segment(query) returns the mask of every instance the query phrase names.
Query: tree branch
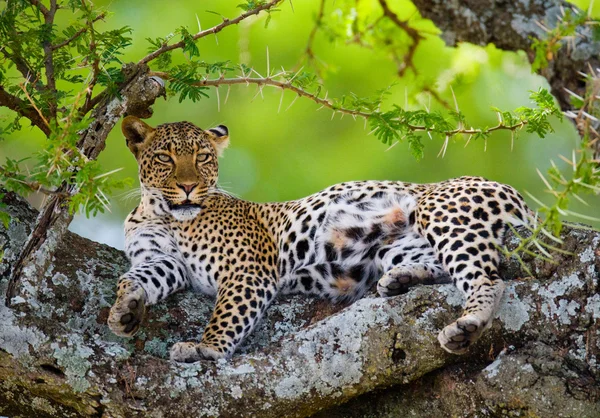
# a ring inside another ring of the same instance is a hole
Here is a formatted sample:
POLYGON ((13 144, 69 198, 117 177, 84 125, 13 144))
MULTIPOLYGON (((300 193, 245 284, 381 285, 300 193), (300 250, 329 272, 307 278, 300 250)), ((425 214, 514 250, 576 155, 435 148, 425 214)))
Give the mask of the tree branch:
MULTIPOLYGON (((284 0, 274 0, 259 6, 256 8, 248 11, 233 19, 225 19, 219 24, 209 29, 199 32, 191 37, 196 40, 207 36, 211 34, 215 34, 227 27, 233 25, 240 23, 243 20, 254 15, 258 15, 262 11, 266 11, 271 9, 284 0)), ((160 48, 140 60, 137 64, 146 64, 155 59, 162 54, 175 49, 182 48, 185 46, 185 42, 181 41, 171 45, 165 44, 160 48)))
POLYGON ((31 121, 32 125, 38 127, 48 138, 50 135, 50 128, 43 117, 33 106, 17 97, 12 95, 5 90, 3 86, 0 86, 0 105, 8 108, 31 121))
MULTIPOLYGON (((236 78, 230 78, 208 79, 198 81, 192 84, 199 87, 213 87, 217 88, 223 85, 257 85, 259 89, 265 86, 270 86, 291 91, 316 103, 335 112, 349 115, 353 117, 361 117, 367 119, 377 116, 377 112, 368 112, 346 108, 337 105, 332 101, 326 98, 321 98, 316 95, 294 85, 288 81, 280 81, 270 77, 262 78, 264 77, 255 78, 243 76, 236 78)), ((449 136, 460 134, 473 135, 481 134, 485 135, 498 130, 514 131, 519 130, 528 124, 528 120, 522 120, 513 124, 507 124, 502 120, 495 126, 483 129, 479 129, 460 127, 455 129, 442 131, 442 134, 449 136)), ((405 124, 409 129, 415 132, 436 132, 435 127, 431 127, 409 124, 405 124)), ((167 80, 171 78, 169 74, 164 72, 150 72, 167 80)))
POLYGON ((403 58, 403 65, 399 66, 398 74, 401 78, 405 73, 407 68, 412 68, 416 74, 416 70, 413 62, 413 58, 420 41, 424 38, 417 30, 409 26, 406 22, 399 19, 398 17, 389 7, 386 0, 378 0, 383 10, 384 15, 388 18, 408 35, 412 41, 407 52, 403 58))
POLYGON ((30 3, 34 6, 38 8, 44 17, 48 16, 51 13, 49 9, 39 0, 29 0, 30 3))
POLYGON ((25 58, 23 58, 20 50, 18 49, 19 45, 15 38, 18 37, 16 31, 12 30, 13 38, 11 46, 12 53, 8 52, 6 48, 1 48, 0 51, 6 58, 14 63, 17 69, 22 75, 24 79, 30 81, 38 91, 44 90, 44 86, 40 79, 39 73, 35 72, 25 58))
MULTIPOLYGON (((492 0, 461 2, 414 0, 413 2, 423 17, 430 19, 442 32, 441 36, 448 45, 455 45, 459 42, 468 42, 482 46, 492 43, 498 48, 511 51, 524 50, 532 63, 536 55, 531 49, 533 39, 543 39, 546 34, 539 23, 553 28, 562 18, 562 10, 573 9, 580 13, 585 13, 564 0, 542 0, 520 3, 514 7, 506 7, 503 3, 492 0)), ((588 65, 594 68, 600 68, 600 41, 594 41, 591 26, 583 26, 578 28, 573 42, 563 45, 550 61, 548 67, 539 72, 547 79, 552 88, 552 92, 560 104, 563 111, 571 109, 570 95, 565 88, 585 98, 586 82, 577 76, 579 71, 587 71, 588 65)))
MULTIPOLYGON (((72 42, 78 38, 83 34, 89 29, 89 21, 87 25, 79 30, 71 36, 72 37, 66 39, 58 44, 52 45, 52 50, 57 50, 68 45, 72 42)), ((106 16, 106 12, 105 14, 104 12, 92 19, 91 23, 95 23, 99 20, 103 20, 106 16)))
MULTIPOLYGON (((53 50, 49 36, 42 42, 44 53, 44 64, 46 75, 46 89, 50 94, 50 98, 48 101, 49 117, 55 120, 57 115, 57 97, 56 82, 54 73, 53 50)), ((46 29, 50 31, 54 23, 54 18, 58 8, 57 4, 57 0, 50 0, 51 6, 44 13, 43 11, 46 29)), ((42 3, 38 2, 39 6, 37 7, 43 7, 42 3)))
MULTIPOLYGON (((500 378, 503 373, 508 384, 532 383, 531 373, 553 370, 557 373, 548 383, 552 392, 567 384, 570 402, 560 406, 566 416, 576 416, 597 406, 599 368, 595 359, 600 356, 597 269, 600 262, 599 232, 570 229, 563 231, 561 248, 571 254, 557 254, 554 264, 533 258, 526 261, 537 277, 528 277, 514 259, 503 259, 500 268, 507 286, 496 320, 464 357, 447 354, 439 347, 436 337, 440 329, 460 315, 461 293, 451 285, 415 286, 407 294, 383 299, 371 294, 349 306, 335 305, 302 295, 276 299, 247 343, 227 362, 200 362, 193 364, 174 364, 167 359, 172 342, 198 340, 210 315, 215 300, 193 292, 180 293, 149 309, 142 333, 129 340, 114 337, 105 325, 110 304, 114 301, 117 278, 129 267, 124 253, 68 233, 57 251, 50 270, 25 272, 27 283, 40 280, 40 286, 29 286, 21 304, 35 302, 37 309, 26 317, 0 303, 0 382, 0 401, 4 414, 38 416, 51 405, 57 416, 149 416, 153 414, 167 417, 216 416, 277 418, 284 416, 305 417, 368 392, 395 385, 394 391, 404 398, 412 396, 404 384, 421 383, 431 372, 442 371, 457 363, 465 373, 478 371, 484 376, 500 378), (510 355, 527 359, 527 363, 511 363, 510 355), (30 402, 33 396, 46 402, 30 402)), ((0 224, 0 250, 6 254, 0 266, 0 274, 10 268, 36 216, 23 201, 7 193, 2 203, 19 222, 11 222, 9 232, 0 224)), ((547 417, 532 407, 539 396, 524 396, 520 391, 513 402, 519 410, 547 417)), ((482 405, 490 409, 506 411, 511 403, 489 394, 482 405)), ((516 240, 510 232, 506 240, 510 245, 516 240)), ((0 278, 0 293, 6 288, 0 278)), ((426 407, 432 408, 430 395, 426 407)))
MULTIPOLYGON (((123 71, 126 80, 121 86, 118 98, 111 98, 105 95, 93 112, 91 125, 81 133, 77 146, 85 157, 91 159, 96 159, 105 146, 106 138, 116 123, 125 113, 141 117, 149 117, 151 113, 150 107, 158 97, 164 94, 164 86, 155 79, 148 77, 148 68, 144 65, 124 65, 123 71)), ((15 261, 8 283, 6 304, 10 305, 14 297, 19 295, 24 290, 19 285, 22 274, 29 266, 29 270, 38 272, 40 279, 50 262, 58 244, 66 232, 67 228, 73 217, 66 208, 68 197, 77 192, 73 187, 63 183, 49 199, 43 207, 31 233, 15 261), (50 243, 46 240, 51 236, 50 243)), ((25 311, 30 306, 21 306, 25 311)))
MULTIPOLYGON (((88 83, 85 101, 82 109, 90 109, 94 106, 90 106, 92 98, 93 90, 98 78, 99 70, 100 72, 99 65, 100 59, 96 53, 97 47, 93 23, 96 20, 91 20, 88 18, 87 22, 87 26, 89 30, 90 36, 90 44, 89 46, 91 54, 89 55, 93 57, 92 68, 92 75, 89 83, 88 83)), ((87 6, 85 0, 81 0, 82 4, 86 10, 87 14, 91 13, 87 6)))
MULTIPOLYGON (((17 178, 16 174, 8 170, 3 166, 0 165, 0 177, 3 177, 12 181, 18 182, 28 189, 31 192, 39 192, 49 196, 54 195, 61 195, 61 193, 55 190, 48 189, 42 185, 38 182, 34 181, 27 181, 17 178)), ((69 196, 63 193, 62 196, 67 197, 69 196)))

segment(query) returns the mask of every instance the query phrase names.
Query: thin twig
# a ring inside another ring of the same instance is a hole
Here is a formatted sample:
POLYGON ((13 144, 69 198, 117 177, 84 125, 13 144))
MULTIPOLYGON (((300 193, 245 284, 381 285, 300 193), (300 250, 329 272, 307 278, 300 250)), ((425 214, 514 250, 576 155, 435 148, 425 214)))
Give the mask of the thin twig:
POLYGON ((0 105, 8 108, 14 111, 20 115, 30 120, 32 124, 40 129, 48 137, 50 134, 50 128, 46 120, 36 107, 31 105, 19 98, 10 94, 0 84, 0 105))
MULTIPOLYGON (((55 45, 52 45, 52 50, 57 50, 68 45, 75 40, 89 29, 88 25, 85 26, 72 35, 70 38, 66 39, 60 43, 55 45)), ((94 18, 91 22, 94 23, 98 21, 99 20, 103 20, 106 16, 106 12, 105 14, 104 12, 94 18)))
POLYGON ((30 3, 34 6, 38 8, 44 17, 48 16, 50 14, 50 10, 39 0, 29 0, 30 3))
POLYGON ((412 68, 416 74, 416 69, 413 62, 413 58, 419 43, 424 37, 415 29, 409 26, 407 22, 400 20, 398 17, 389 7, 386 0, 378 0, 383 10, 384 16, 390 19, 393 23, 404 31, 411 39, 411 43, 408 50, 404 56, 403 63, 399 69, 398 74, 401 78, 405 73, 408 68, 412 68))
MULTIPOLYGON (((269 2, 259 6, 256 8, 248 11, 233 19, 229 19, 225 18, 221 23, 213 27, 203 31, 201 31, 192 36, 192 39, 195 40, 217 33, 229 26, 237 24, 245 19, 254 15, 258 15, 261 11, 265 11, 271 9, 284 0, 273 0, 269 2)), ((185 42, 181 41, 171 45, 163 44, 160 48, 141 59, 137 64, 145 64, 157 58, 164 53, 176 49, 185 47, 185 42)))
POLYGON ((45 125, 49 130, 49 124, 40 109, 39 109, 27 90, 27 81, 25 81, 25 82, 19 85, 19 86, 24 93, 30 103, 30 104, 35 110, 40 119, 42 120, 45 125))
POLYGON ((19 183, 26 187, 32 192, 38 192, 42 193, 46 195, 51 195, 58 196, 66 198, 70 196, 68 193, 62 192, 58 190, 50 190, 45 187, 40 183, 36 181, 31 181, 23 180, 15 178, 16 173, 14 173, 8 170, 3 166, 0 166, 0 175, 6 178, 19 183))
MULTIPOLYGON (((91 101, 94 87, 97 81, 100 68, 99 69, 100 57, 96 54, 97 47, 94 29, 93 24, 95 20, 93 18, 92 20, 88 19, 87 24, 90 36, 90 56, 93 57, 92 66, 92 73, 90 81, 86 89, 87 90, 86 95, 85 101, 83 107, 84 109, 88 108, 91 101)), ((82 5, 85 9, 86 13, 90 14, 91 12, 86 4, 85 0, 81 0, 82 5)))
MULTIPOLYGON (((51 98, 48 102, 49 116, 52 119, 56 119, 57 111, 56 92, 57 94, 54 72, 53 51, 50 39, 46 39, 42 42, 44 53, 44 64, 46 76, 46 89, 50 94, 51 98)), ((58 9, 57 0, 50 0, 51 5, 49 10, 47 8, 45 13, 42 9, 43 5, 39 2, 38 8, 39 7, 43 14, 46 27, 51 28, 54 23, 54 19, 57 9, 58 9)))
POLYGON ((312 28, 309 34, 306 47, 302 58, 298 62, 294 68, 294 72, 295 71, 302 67, 304 61, 306 60, 316 71, 318 76, 321 77, 318 67, 316 57, 314 53, 313 46, 314 40, 319 28, 321 27, 324 15, 325 4, 326 0, 320 0, 319 10, 315 19, 315 23, 312 28))

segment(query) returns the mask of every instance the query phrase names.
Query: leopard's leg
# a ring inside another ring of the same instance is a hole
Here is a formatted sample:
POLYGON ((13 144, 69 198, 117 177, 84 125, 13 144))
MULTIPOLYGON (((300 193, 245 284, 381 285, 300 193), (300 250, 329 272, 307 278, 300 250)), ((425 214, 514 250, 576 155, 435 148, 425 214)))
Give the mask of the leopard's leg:
POLYGON ((188 285, 188 279, 185 264, 175 257, 162 254, 135 265, 119 279, 117 291, 117 299, 111 308, 107 322, 110 329, 117 335, 125 337, 131 337, 137 332, 145 314, 145 307, 154 304, 188 285))
POLYGON ((211 318, 205 329, 200 343, 192 342, 180 342, 173 345, 170 351, 171 360, 182 362, 193 362, 201 360, 217 360, 223 358, 230 358, 239 344, 251 333, 276 295, 277 289, 275 278, 259 275, 238 274, 224 279, 219 288, 215 307, 211 318))
POLYGON ((443 329, 437 337, 441 345, 448 352, 459 354, 466 352, 467 348, 481 336, 482 332, 491 326, 495 314, 498 308, 505 286, 497 272, 497 265, 499 257, 496 249, 488 247, 488 243, 481 243, 481 248, 486 247, 483 251, 486 254, 482 257, 474 257, 469 253, 462 251, 441 251, 440 255, 445 259, 444 264, 451 274, 454 284, 465 294, 466 302, 462 316, 456 321, 443 329), (485 263, 482 259, 490 260, 485 263))
POLYGON ((498 274, 499 254, 497 247, 501 244, 505 223, 500 217, 488 215, 468 216, 472 211, 480 208, 471 203, 459 201, 455 203, 462 208, 453 212, 441 212, 430 208, 417 214, 416 218, 420 233, 426 237, 435 250, 438 260, 450 275, 454 284, 465 296, 466 302, 462 316, 458 320, 447 326, 440 332, 438 339, 442 347, 449 352, 459 354, 466 352, 467 348, 480 337, 483 331, 490 327, 504 290, 504 284, 498 274))
POLYGON ((409 233, 394 242, 379 249, 375 261, 383 273, 377 284, 377 290, 380 296, 387 297, 405 293, 413 286, 419 284, 431 284, 448 275, 437 261, 433 249, 426 240, 415 233, 409 233))

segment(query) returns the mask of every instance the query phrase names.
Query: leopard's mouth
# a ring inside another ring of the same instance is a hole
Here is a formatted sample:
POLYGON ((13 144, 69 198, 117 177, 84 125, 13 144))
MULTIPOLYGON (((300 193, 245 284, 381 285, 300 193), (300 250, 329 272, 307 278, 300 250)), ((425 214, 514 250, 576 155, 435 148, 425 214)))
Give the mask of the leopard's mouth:
POLYGON ((168 206, 172 216, 176 219, 180 221, 185 221, 190 220, 196 217, 201 211, 202 207, 200 204, 194 203, 189 200, 186 200, 181 203, 177 204, 168 201, 168 206))
POLYGON ((181 203, 176 203, 169 201, 167 203, 170 210, 180 210, 197 209, 201 209, 201 205, 197 203, 193 203, 191 200, 187 199, 181 203))

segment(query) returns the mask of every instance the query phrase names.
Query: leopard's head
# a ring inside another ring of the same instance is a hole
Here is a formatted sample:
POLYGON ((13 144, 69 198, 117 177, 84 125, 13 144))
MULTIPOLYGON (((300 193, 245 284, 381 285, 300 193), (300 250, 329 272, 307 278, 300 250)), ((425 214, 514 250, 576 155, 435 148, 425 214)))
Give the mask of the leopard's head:
POLYGON ((217 160, 229 143, 228 129, 223 125, 207 130, 203 130, 188 122, 166 123, 153 128, 135 116, 127 116, 122 123, 122 130, 129 148, 138 162, 140 182, 145 193, 164 201, 170 213, 178 220, 186 220, 194 218, 201 210, 200 202, 216 187, 218 176, 218 164, 217 160))

